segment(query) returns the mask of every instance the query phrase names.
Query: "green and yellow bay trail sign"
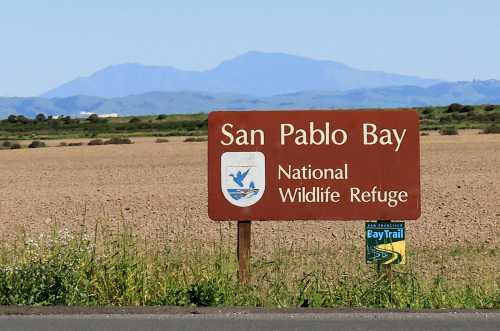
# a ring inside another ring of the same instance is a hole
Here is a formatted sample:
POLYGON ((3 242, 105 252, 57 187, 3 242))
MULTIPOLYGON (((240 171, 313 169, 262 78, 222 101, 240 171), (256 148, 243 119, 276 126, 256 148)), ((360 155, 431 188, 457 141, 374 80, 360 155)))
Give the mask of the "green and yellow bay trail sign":
POLYGON ((403 222, 368 222, 365 224, 366 246, 366 263, 389 264, 406 264, 405 243, 405 227, 403 222))

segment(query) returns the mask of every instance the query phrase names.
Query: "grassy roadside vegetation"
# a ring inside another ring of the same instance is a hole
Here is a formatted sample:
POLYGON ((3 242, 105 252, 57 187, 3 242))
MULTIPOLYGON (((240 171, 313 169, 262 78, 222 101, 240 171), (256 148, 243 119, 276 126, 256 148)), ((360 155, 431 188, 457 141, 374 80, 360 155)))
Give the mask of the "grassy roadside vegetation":
POLYGON ((195 136, 207 135, 207 114, 176 115, 167 115, 132 117, 104 118, 93 116, 86 118, 75 118, 67 117, 57 118, 46 117, 41 114, 33 119, 12 115, 5 119, 0 121, 0 140, 34 140, 85 138, 142 137, 195 136))
POLYGON ((420 126, 422 131, 431 130, 442 130, 448 127, 453 127, 457 129, 485 129, 493 126, 500 127, 500 106, 491 105, 473 106, 455 103, 445 107, 432 107, 416 108, 420 116, 420 126))
POLYGON ((180 232, 172 241, 160 241, 161 234, 156 233, 156 241, 140 237, 124 226, 112 231, 104 224, 97 223, 93 231, 84 230, 73 232, 52 230, 50 234, 32 239, 21 233, 15 241, 3 241, 0 247, 0 305, 154 305, 209 306, 290 307, 368 307, 410 309, 435 308, 500 308, 497 273, 478 272, 474 278, 466 270, 476 267, 469 263, 492 263, 497 253, 493 250, 459 248, 447 251, 432 250, 416 252, 410 256, 410 265, 397 267, 392 279, 377 274, 374 269, 359 262, 362 248, 352 247, 345 251, 311 246, 307 249, 295 249, 277 243, 265 256, 253 256, 251 282, 246 286, 239 286, 237 280, 237 263, 232 245, 223 239, 212 245, 200 245, 180 232), (462 282, 456 280, 457 274, 444 269, 450 258, 463 268, 462 282), (426 264, 442 270, 427 276, 419 269, 426 264))
MULTIPOLYGON (((34 140, 84 138, 138 137, 199 136, 207 135, 207 114, 201 114, 140 116, 111 118, 100 118, 93 116, 86 119, 65 117, 59 118, 51 118, 41 114, 32 119, 21 116, 12 115, 5 119, 0 121, 0 140, 34 140)), ((433 130, 441 130, 448 127, 453 127, 457 129, 490 129, 491 133, 498 131, 500 124, 500 106, 489 105, 475 106, 453 104, 446 107, 434 107, 416 108, 420 115, 420 122, 422 131, 433 130)))

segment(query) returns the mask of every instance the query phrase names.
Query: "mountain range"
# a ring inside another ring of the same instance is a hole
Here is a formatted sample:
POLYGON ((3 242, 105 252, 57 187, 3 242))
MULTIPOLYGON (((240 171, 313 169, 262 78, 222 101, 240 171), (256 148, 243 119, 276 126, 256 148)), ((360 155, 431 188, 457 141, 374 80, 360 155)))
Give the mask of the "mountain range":
POLYGON ((416 107, 446 105, 456 102, 467 104, 500 104, 500 81, 494 80, 481 81, 444 83, 435 84, 429 87, 401 86, 379 88, 361 89, 334 92, 324 91, 314 91, 298 92, 267 97, 255 97, 244 95, 228 93, 184 92, 151 92, 123 97, 107 98, 88 96, 74 96, 63 98, 0 98, 0 118, 4 118, 10 114, 21 114, 32 117, 41 112, 50 115, 62 115, 81 116, 81 112, 102 114, 115 113, 122 115, 138 115, 207 112, 218 109, 303 109, 326 108, 362 108, 385 107, 416 107))
POLYGON ((107 67, 87 77, 78 78, 46 92, 41 96, 48 98, 81 95, 113 98, 156 91, 168 92, 187 91, 202 91, 210 93, 234 93, 261 97, 312 90, 327 91, 344 91, 352 89, 408 85, 422 87, 427 87, 438 82, 437 80, 373 71, 355 69, 338 62, 317 60, 280 53, 249 52, 224 62, 209 71, 186 71, 167 66, 147 66, 139 64, 123 64, 107 67))
POLYGON ((415 107, 447 105, 456 102, 466 104, 500 104, 500 81, 492 80, 465 82, 446 82, 432 79, 355 69, 338 62, 317 60, 279 53, 250 52, 224 62, 210 70, 200 72, 180 70, 172 67, 125 64, 110 66, 87 77, 79 78, 48 91, 39 97, 0 97, 0 119, 12 114, 33 116, 37 114, 81 116, 90 113, 104 114, 135 115, 208 112, 217 109, 287 109, 348 108, 415 107))

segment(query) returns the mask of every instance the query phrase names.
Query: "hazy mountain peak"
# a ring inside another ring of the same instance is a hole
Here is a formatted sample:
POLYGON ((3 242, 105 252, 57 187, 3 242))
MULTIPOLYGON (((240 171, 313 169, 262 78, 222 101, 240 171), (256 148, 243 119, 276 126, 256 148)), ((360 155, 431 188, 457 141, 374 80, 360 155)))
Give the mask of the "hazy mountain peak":
POLYGON ((110 98, 155 91, 205 91, 211 93, 219 93, 224 92, 260 96, 268 96, 307 90, 342 91, 359 88, 370 88, 400 85, 411 85, 425 87, 438 82, 430 79, 379 72, 359 70, 334 61, 316 60, 305 57, 280 53, 270 53, 254 51, 250 51, 223 62, 213 69, 202 72, 180 70, 169 66, 152 66, 135 63, 127 63, 110 66, 102 69, 87 77, 75 79, 43 94, 44 97, 65 97, 73 95, 90 95, 110 98))
POLYGON ((122 63, 108 66, 97 71, 91 75, 86 78, 96 77, 109 74, 110 75, 114 75, 118 74, 124 76, 131 73, 139 73, 146 72, 155 73, 156 71, 161 72, 165 72, 180 71, 174 67, 168 66, 150 65, 146 65, 139 63, 122 63))
POLYGON ((294 70, 300 70, 303 68, 308 68, 315 67, 327 64, 347 68, 347 66, 339 62, 332 61, 316 60, 301 56, 276 52, 270 53, 255 51, 250 51, 228 60, 224 61, 212 70, 220 70, 223 68, 240 69, 242 68, 234 68, 238 66, 244 67, 248 65, 249 69, 255 69, 255 67, 259 67, 269 69, 275 69, 284 68, 294 70))

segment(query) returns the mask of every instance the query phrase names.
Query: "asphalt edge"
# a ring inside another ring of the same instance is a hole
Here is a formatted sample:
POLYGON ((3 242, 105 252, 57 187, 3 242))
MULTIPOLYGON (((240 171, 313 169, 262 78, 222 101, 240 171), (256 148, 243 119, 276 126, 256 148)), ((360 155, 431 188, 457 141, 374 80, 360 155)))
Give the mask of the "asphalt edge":
POLYGON ((500 309, 432 309, 414 310, 406 309, 402 310, 394 309, 337 308, 257 308, 235 307, 188 307, 166 306, 150 306, 146 307, 138 306, 127 306, 125 307, 113 306, 90 307, 80 306, 5 306, 0 305, 0 316, 13 315, 125 315, 138 315, 142 314, 153 315, 203 315, 234 314, 243 315, 250 314, 254 315, 259 314, 338 314, 351 314, 355 313, 368 314, 403 313, 412 314, 477 314, 500 315, 500 309))

